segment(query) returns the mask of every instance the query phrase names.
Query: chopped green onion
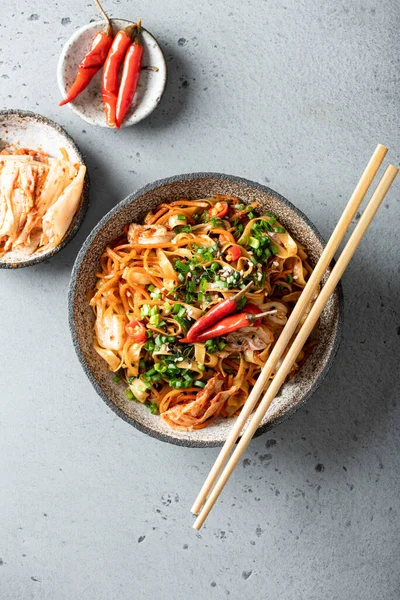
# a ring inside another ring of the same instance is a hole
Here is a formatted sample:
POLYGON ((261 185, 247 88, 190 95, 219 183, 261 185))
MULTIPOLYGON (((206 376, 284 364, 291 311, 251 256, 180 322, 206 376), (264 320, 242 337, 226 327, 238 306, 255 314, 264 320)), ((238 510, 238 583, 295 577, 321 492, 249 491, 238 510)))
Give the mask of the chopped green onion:
POLYGON ((141 308, 141 316, 142 318, 148 316, 150 313, 151 306, 148 304, 144 304, 141 308))
POLYGON ((190 269, 189 265, 188 264, 181 261, 182 260, 177 260, 174 266, 176 271, 181 271, 184 273, 188 273, 190 269))
POLYGON ((237 204, 233 206, 235 207, 234 208, 237 210, 244 210, 245 206, 242 204, 237 204))
POLYGON ((164 305, 164 310, 169 312, 170 310, 171 312, 172 307, 167 301, 164 305))
POLYGON ((279 233, 286 233, 286 230, 282 227, 275 227, 273 228, 274 232, 279 233))
POLYGON ((248 240, 248 245, 255 249, 258 249, 260 245, 260 240, 254 237, 250 237, 249 242, 248 240))
POLYGON ((126 388, 125 394, 128 400, 134 400, 135 398, 135 397, 131 389, 129 387, 127 390, 126 388))
POLYGON ((188 320, 183 318, 178 315, 176 315, 175 319, 185 330, 186 331, 188 330, 191 324, 188 320))
POLYGON ((203 381, 199 380, 197 380, 194 382, 194 386, 201 387, 199 388, 204 388, 206 385, 203 381))
POLYGON ((194 281, 189 281, 187 285, 188 291, 190 292, 194 292, 196 288, 196 282, 194 281))
POLYGON ((247 302, 247 300, 246 296, 242 296, 237 304, 237 306, 238 310, 242 310, 247 302))
POLYGON ((253 256, 250 256, 250 259, 253 264, 256 265, 258 264, 258 260, 253 256))
POLYGON ((215 339, 210 339, 205 342, 205 346, 208 352, 213 353, 217 351, 218 349, 217 340, 215 339))
POLYGON ((114 376, 112 380, 114 380, 112 381, 116 383, 120 381, 121 381, 121 377, 117 375, 118 376, 114 376))
POLYGON ((158 326, 160 323, 160 315, 156 314, 158 315, 154 315, 150 316, 150 323, 155 326, 158 326))
POLYGON ((292 283, 293 281, 293 275, 289 273, 286 276, 286 278, 288 283, 292 283))
POLYGON ((179 273, 178 276, 178 280, 182 282, 185 281, 185 278, 183 274, 181 273, 179 273))
POLYGON ((202 278, 200 282, 200 291, 205 292, 208 284, 208 281, 204 278, 202 278))
POLYGON ((276 255, 277 253, 278 255, 279 250, 277 246, 273 244, 272 243, 270 247, 272 252, 272 253, 276 255))
POLYGON ((272 226, 273 226, 276 221, 276 218, 273 216, 271 216, 268 220, 268 224, 272 226))
POLYGON ((218 288, 221 289, 229 289, 229 285, 228 282, 220 281, 216 282, 218 283, 218 288))
POLYGON ((254 219, 255 217, 254 213, 252 212, 248 212, 248 214, 247 215, 250 220, 254 219))
POLYGON ((174 303, 172 310, 173 314, 175 314, 179 313, 180 307, 181 307, 180 304, 176 303, 175 305, 174 303))
POLYGON ((186 308, 183 306, 181 306, 177 314, 178 317, 183 317, 186 313, 186 308))
POLYGON ((158 308, 156 305, 154 306, 150 309, 150 314, 151 316, 159 314, 158 313, 158 308))
POLYGON ((154 351, 155 347, 155 343, 151 340, 152 341, 147 341, 144 345, 145 349, 150 353, 152 353, 154 351))
POLYGON ((148 407, 151 413, 152 414, 156 414, 158 410, 158 406, 157 403, 151 403, 148 401, 145 403, 148 407))
POLYGON ((200 363, 197 363, 197 366, 200 371, 205 371, 205 366, 200 363))
POLYGON ((176 216, 177 220, 186 220, 186 216, 184 215, 180 215, 182 214, 176 216))
POLYGON ((154 285, 152 284, 148 286, 148 291, 152 292, 156 289, 154 285))
POLYGON ((218 345, 218 350, 221 351, 225 348, 227 344, 223 342, 220 342, 218 345))

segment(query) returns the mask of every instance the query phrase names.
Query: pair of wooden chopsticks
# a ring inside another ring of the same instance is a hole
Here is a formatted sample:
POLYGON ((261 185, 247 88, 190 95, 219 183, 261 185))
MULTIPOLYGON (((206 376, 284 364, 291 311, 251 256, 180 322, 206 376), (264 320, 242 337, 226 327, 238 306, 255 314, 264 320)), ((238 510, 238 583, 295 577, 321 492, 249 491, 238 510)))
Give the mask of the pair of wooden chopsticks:
POLYGON ((304 289, 274 347, 234 425, 192 508, 192 513, 198 516, 193 527, 199 530, 213 507, 216 501, 259 426, 271 403, 278 393, 292 367, 344 272, 397 174, 399 169, 392 165, 388 166, 364 211, 306 319, 291 345, 272 381, 221 475, 217 481, 220 472, 269 380, 270 376, 286 349, 306 309, 309 305, 349 226, 364 198, 379 169, 388 150, 384 145, 378 145, 350 199, 304 289))

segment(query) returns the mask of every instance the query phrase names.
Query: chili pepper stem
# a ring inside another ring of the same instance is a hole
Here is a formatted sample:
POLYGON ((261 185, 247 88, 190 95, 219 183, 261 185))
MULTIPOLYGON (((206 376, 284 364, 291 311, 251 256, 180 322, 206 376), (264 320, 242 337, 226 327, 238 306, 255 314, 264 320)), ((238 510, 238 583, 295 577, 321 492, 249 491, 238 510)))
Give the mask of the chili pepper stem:
POLYGON ((274 314, 278 311, 275 310, 271 310, 273 311, 267 311, 262 313, 256 314, 246 314, 248 322, 251 323, 252 323, 265 316, 269 315, 274 314))
POLYGON ((101 5, 99 0, 95 0, 95 2, 103 18, 106 22, 106 27, 107 33, 108 35, 112 35, 112 26, 111 21, 109 17, 101 5))
POLYGON ((138 25, 135 23, 133 23, 125 28, 124 31, 127 36, 131 38, 132 38, 135 33, 135 36, 137 31, 138 25))

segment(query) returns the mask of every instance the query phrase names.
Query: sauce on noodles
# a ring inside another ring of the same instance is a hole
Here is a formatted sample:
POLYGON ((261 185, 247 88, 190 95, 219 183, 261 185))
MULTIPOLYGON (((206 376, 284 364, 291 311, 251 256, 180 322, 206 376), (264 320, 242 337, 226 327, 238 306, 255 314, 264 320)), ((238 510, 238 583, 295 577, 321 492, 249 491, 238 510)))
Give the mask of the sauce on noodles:
MULTIPOLYGON (((127 399, 144 403, 174 429, 189 431, 207 426, 217 417, 230 417, 238 413, 246 400, 311 272, 305 248, 291 236, 271 213, 258 214, 257 203, 245 205, 236 197, 217 195, 193 201, 184 199, 161 205, 146 215, 143 225, 133 224, 126 227, 122 236, 107 247, 102 255, 95 288, 90 301, 95 317, 93 347, 116 374, 114 381, 125 381, 127 399), (251 282, 251 286, 239 303, 238 312, 259 312, 269 313, 261 321, 224 336, 208 340, 204 343, 180 343, 191 326, 206 312, 224 299, 230 297, 251 282)), ((294 375, 315 342, 310 340, 297 359, 290 376, 294 375)))

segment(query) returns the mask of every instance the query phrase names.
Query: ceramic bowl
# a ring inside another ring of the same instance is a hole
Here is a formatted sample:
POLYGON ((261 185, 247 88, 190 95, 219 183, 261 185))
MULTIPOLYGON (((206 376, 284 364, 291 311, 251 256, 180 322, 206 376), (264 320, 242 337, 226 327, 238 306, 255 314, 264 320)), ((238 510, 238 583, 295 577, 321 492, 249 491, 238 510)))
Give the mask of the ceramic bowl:
MULTIPOLYGON (((167 77, 167 67, 162 51, 156 40, 144 27, 142 31, 144 49, 142 67, 156 67, 158 71, 142 69, 134 99, 121 128, 128 127, 137 123, 148 116, 156 107, 160 101, 165 88, 167 77)), ((65 45, 60 56, 57 69, 57 77, 61 96, 65 97, 75 78, 79 63, 89 50, 92 41, 96 34, 104 28, 104 21, 90 23, 76 31, 65 45)), ((108 128, 105 118, 101 92, 101 77, 102 69, 94 77, 86 89, 73 101, 67 105, 78 115, 90 124, 108 128)), ((114 33, 128 26, 132 22, 122 19, 111 19, 114 33)))
MULTIPOLYGON (((2 110, 0 114, 0 150, 9 146, 36 149, 55 157, 60 156, 60 147, 67 151, 70 161, 85 164, 84 158, 74 141, 60 125, 41 115, 29 111, 17 110, 2 110)), ((87 172, 80 203, 68 230, 63 239, 55 248, 43 252, 39 249, 28 258, 22 258, 15 254, 4 259, 0 259, 0 268, 17 268, 31 266, 51 257, 64 247, 74 236, 82 223, 87 207, 89 199, 89 177, 87 172)))
MULTIPOLYGON (((195 199, 218 193, 237 196, 245 203, 259 201, 261 211, 270 210, 296 239, 305 245, 308 250, 311 264, 315 264, 323 249, 323 240, 314 226, 302 212, 275 191, 256 183, 233 176, 213 173, 196 173, 167 178, 146 186, 123 200, 103 218, 88 237, 79 253, 73 269, 69 292, 69 322, 75 349, 86 374, 98 393, 110 408, 126 421, 142 431, 161 440, 184 446, 198 447, 205 446, 218 446, 223 444, 232 425, 232 419, 219 419, 206 428, 191 432, 176 431, 168 427, 159 416, 150 414, 148 408, 138 403, 127 400, 124 393, 126 386, 112 382, 114 375, 92 347, 93 314, 87 299, 89 291, 94 287, 100 258, 106 245, 121 234, 125 225, 134 222, 141 222, 148 210, 153 209, 162 202, 169 202, 181 198, 195 199)), ((274 400, 257 433, 262 433, 286 419, 303 405, 320 384, 328 371, 338 348, 342 328, 343 308, 341 289, 339 287, 330 299, 320 318, 315 334, 320 341, 294 378, 283 386, 279 394, 274 400)))

